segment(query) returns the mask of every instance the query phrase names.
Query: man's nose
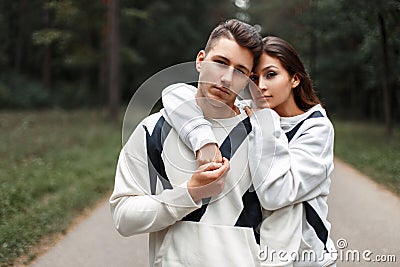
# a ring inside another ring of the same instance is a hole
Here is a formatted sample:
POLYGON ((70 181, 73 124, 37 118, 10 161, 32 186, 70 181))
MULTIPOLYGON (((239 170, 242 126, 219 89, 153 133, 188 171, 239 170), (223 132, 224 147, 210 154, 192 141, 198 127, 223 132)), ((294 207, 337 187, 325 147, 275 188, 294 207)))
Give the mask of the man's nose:
POLYGON ((224 72, 221 78, 221 82, 227 85, 231 85, 233 78, 234 72, 234 68, 230 67, 228 67, 224 72))

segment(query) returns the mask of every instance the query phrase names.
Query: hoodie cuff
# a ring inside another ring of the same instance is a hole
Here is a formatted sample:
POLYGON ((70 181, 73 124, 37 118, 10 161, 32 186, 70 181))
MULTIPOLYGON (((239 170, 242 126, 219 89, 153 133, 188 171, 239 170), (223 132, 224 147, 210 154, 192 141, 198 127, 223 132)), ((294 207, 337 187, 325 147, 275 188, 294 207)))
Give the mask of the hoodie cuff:
POLYGON ((160 201, 164 203, 170 212, 176 220, 180 220, 187 215, 193 211, 201 207, 202 203, 200 202, 199 204, 194 201, 188 191, 187 186, 187 182, 186 182, 172 189, 165 190, 160 194, 157 197, 160 201))
POLYGON ((210 125, 208 124, 201 124, 199 125, 198 125, 189 132, 187 134, 185 137, 187 143, 191 144, 193 152, 197 152, 200 148, 209 143, 213 143, 217 144, 217 141, 210 125))

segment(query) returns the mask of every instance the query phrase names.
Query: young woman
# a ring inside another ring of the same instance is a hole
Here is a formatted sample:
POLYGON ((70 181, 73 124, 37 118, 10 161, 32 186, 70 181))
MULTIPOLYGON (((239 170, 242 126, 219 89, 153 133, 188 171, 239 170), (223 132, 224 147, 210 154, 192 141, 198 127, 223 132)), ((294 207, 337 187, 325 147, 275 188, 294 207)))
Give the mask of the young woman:
MULTIPOLYGON (((314 90, 310 79, 296 51, 285 41, 277 37, 265 37, 263 41, 263 52, 253 72, 252 80, 259 87, 249 86, 256 109, 244 108, 250 119, 252 129, 249 139, 248 162, 253 181, 253 185, 263 210, 263 222, 260 228, 261 236, 267 245, 272 244, 273 249, 281 249, 297 247, 296 255, 291 254, 288 258, 293 260, 293 266, 335 266, 336 251, 330 236, 330 224, 327 220, 328 210, 327 200, 330 184, 330 175, 334 169, 333 159, 334 129, 314 90)), ((202 150, 208 149, 213 142, 212 131, 207 123, 198 112, 198 108, 181 112, 176 108, 186 101, 194 98, 188 90, 182 91, 184 87, 179 87, 179 90, 164 90, 163 101, 165 109, 163 113, 169 123, 179 131, 181 138, 199 155, 205 155, 202 150)), ((277 261, 271 258, 271 251, 260 248, 267 261, 272 264, 277 261)))

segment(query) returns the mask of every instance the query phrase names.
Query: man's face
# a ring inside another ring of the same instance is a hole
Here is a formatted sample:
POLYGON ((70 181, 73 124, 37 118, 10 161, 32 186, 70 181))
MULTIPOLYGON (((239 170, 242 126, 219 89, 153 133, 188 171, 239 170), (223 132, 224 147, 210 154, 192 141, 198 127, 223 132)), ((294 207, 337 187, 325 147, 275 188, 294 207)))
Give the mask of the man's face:
POLYGON ((237 95, 245 86, 249 81, 248 76, 250 75, 253 64, 253 55, 250 50, 241 46, 234 40, 222 37, 220 39, 216 40, 214 45, 207 54, 203 50, 199 52, 196 61, 196 66, 199 72, 199 87, 198 96, 207 98, 213 100, 214 104, 220 103, 233 108, 234 102, 237 95))

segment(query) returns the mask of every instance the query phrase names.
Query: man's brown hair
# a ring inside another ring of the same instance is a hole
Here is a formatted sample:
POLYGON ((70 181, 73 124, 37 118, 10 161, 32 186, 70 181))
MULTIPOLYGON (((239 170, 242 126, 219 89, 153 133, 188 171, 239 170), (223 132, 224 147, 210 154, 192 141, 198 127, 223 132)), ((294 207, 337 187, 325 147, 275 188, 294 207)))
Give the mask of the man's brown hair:
POLYGON ((261 36, 257 30, 252 26, 244 22, 240 21, 236 19, 231 19, 226 21, 219 24, 211 33, 207 42, 205 49, 206 54, 212 49, 216 41, 222 37, 234 40, 241 46, 250 50, 254 57, 254 65, 256 64, 262 52, 262 40, 261 36))

